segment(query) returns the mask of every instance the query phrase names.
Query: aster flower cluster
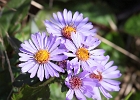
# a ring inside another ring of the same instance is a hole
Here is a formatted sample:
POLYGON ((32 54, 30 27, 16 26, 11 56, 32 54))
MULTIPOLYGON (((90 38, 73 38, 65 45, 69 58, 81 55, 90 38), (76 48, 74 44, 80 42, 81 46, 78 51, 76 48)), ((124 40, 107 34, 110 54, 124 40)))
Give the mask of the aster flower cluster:
POLYGON ((24 74, 26 72, 30 73, 30 78, 34 78, 36 74, 40 81, 42 81, 51 77, 59 77, 61 73, 65 73, 67 76, 64 82, 65 84, 69 89, 66 95, 66 100, 72 100, 73 96, 75 95, 78 100, 86 100, 86 98, 91 98, 97 100, 101 100, 101 96, 100 93, 102 93, 107 99, 112 98, 110 92, 117 91, 119 91, 120 87, 119 86, 120 82, 114 79, 121 77, 121 72, 117 69, 117 66, 113 66, 113 61, 109 61, 109 56, 104 56, 105 50, 101 49, 97 49, 97 46, 102 42, 97 38, 95 37, 96 33, 96 29, 93 27, 92 23, 88 21, 88 17, 84 18, 82 13, 76 12, 74 14, 66 9, 65 9, 61 12, 53 13, 53 17, 49 20, 45 20, 44 23, 49 34, 49 36, 47 36, 45 32, 41 33, 39 32, 31 35, 31 39, 27 40, 29 41, 24 41, 21 45, 19 56, 20 56, 19 60, 22 62, 19 65, 20 68, 21 66, 21 70, 24 74))

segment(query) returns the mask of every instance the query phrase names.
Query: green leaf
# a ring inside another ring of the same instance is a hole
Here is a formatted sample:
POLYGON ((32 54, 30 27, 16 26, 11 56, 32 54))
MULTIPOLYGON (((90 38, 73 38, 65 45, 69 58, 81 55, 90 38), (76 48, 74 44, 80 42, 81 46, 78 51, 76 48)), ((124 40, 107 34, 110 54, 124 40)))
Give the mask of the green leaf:
POLYGON ((20 23, 16 23, 18 24, 12 26, 12 24, 9 28, 8 33, 14 33, 18 32, 21 28, 21 24, 20 23))
POLYGON ((47 18, 48 21, 52 15, 52 13, 56 12, 58 9, 53 8, 52 10, 40 10, 35 17, 35 23, 37 24, 40 31, 46 31, 46 26, 45 28, 44 22, 47 18))
POLYGON ((16 87, 20 87, 24 85, 24 84, 33 85, 37 83, 39 81, 37 77, 31 78, 30 79, 30 74, 28 73, 23 73, 25 74, 20 74, 15 80, 13 83, 13 86, 16 87))
POLYGON ((100 2, 102 1, 94 2, 92 1, 94 0, 81 0, 80 2, 77 0, 71 0, 71 1, 64 3, 61 2, 59 5, 61 5, 59 6, 63 8, 62 9, 66 7, 68 7, 66 8, 75 12, 76 11, 77 11, 81 13, 83 13, 84 17, 89 17, 89 20, 99 24, 104 24, 102 25, 110 26, 109 22, 110 20, 114 22, 115 24, 116 22, 115 16, 111 10, 111 9, 107 4, 106 2, 100 2), (77 6, 70 6, 72 5, 79 5, 77 6))
MULTIPOLYGON (((28 12, 30 5, 30 0, 10 0, 5 7, 2 12, 1 18, 0 19, 0 23, 2 23, 0 26, 0 31, 4 36, 5 34, 5 32, 12 32, 7 30, 9 30, 9 26, 11 29, 17 28, 16 29, 17 32, 17 29, 20 30, 16 27, 19 27, 18 23, 19 25, 23 19, 24 19, 28 12)), ((12 31, 13 33, 13 30, 12 31)))
POLYGON ((50 89, 50 99, 53 100, 65 100, 66 96, 66 92, 63 92, 62 94, 61 89, 61 84, 55 82, 55 83, 49 85, 50 89))
POLYGON ((134 93, 132 91, 123 99, 125 100, 129 100, 130 96, 134 93))
POLYGON ((65 92, 68 91, 68 88, 65 84, 64 82, 61 87, 61 92, 65 92))
POLYGON ((12 24, 16 24, 21 21, 26 17, 24 16, 27 16, 30 5, 30 2, 32 1, 28 0, 22 0, 22 2, 19 7, 16 8, 16 11, 11 21, 12 24))
MULTIPOLYGON (((129 100, 140 100, 140 91, 138 89, 135 93, 131 94, 131 96, 129 98, 129 100)), ((128 94, 129 96, 130 94, 131 93, 128 94)))
POLYGON ((12 48, 17 52, 18 52, 20 47, 21 41, 20 41, 16 38, 12 36, 8 36, 10 37, 7 37, 8 43, 12 46, 10 47, 14 47, 12 48))
POLYGON ((28 24, 27 22, 25 27, 21 27, 23 28, 16 34, 15 33, 15 38, 16 38, 21 41, 23 41, 29 39, 31 32, 31 21, 28 22, 28 24))
POLYGON ((1 71, 0 72, 0 100, 6 100, 12 88, 12 86, 10 76, 8 69, 1 71))
POLYGON ((140 36, 140 19, 139 21, 140 17, 140 14, 136 15, 134 15, 128 19, 124 25, 124 30, 129 34, 133 36, 140 36))
POLYGON ((12 100, 49 100, 50 94, 49 86, 47 85, 48 86, 35 87, 31 87, 27 85, 24 85, 19 91, 18 93, 14 93, 12 96, 12 100))

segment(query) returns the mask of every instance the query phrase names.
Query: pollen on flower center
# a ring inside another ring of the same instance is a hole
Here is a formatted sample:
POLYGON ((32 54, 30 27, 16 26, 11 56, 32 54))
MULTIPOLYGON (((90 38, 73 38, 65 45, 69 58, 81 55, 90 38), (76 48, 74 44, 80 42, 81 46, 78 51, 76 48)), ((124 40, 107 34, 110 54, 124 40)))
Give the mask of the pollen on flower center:
POLYGON ((76 52, 76 56, 77 56, 79 60, 85 61, 89 59, 89 51, 85 48, 81 47, 83 48, 79 48, 76 52))
POLYGON ((78 89, 82 86, 82 82, 80 78, 78 77, 72 77, 69 81, 70 84, 72 89, 78 89))
POLYGON ((39 63, 45 63, 49 60, 50 54, 47 50, 39 50, 34 56, 35 60, 39 63))
POLYGON ((102 77, 101 72, 97 71, 98 73, 98 75, 94 73, 92 73, 88 76, 93 79, 98 79, 100 82, 102 79, 102 77))
POLYGON ((71 37, 71 32, 74 32, 75 34, 76 30, 76 29, 71 26, 65 26, 62 30, 62 35, 67 38, 70 39, 71 37))

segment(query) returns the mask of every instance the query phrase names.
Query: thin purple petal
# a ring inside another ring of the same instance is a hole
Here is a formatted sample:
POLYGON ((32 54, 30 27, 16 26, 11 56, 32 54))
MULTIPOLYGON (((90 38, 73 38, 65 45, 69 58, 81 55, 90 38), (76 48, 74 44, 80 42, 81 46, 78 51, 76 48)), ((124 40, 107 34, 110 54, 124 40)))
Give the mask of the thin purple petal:
POLYGON ((69 90, 66 94, 66 100, 72 100, 74 93, 74 91, 70 89, 69 90))

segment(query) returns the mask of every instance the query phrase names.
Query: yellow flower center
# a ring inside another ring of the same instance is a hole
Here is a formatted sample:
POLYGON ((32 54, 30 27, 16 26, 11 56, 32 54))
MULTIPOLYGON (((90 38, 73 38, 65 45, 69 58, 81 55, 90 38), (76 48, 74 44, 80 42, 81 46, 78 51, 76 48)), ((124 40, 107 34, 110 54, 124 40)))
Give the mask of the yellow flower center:
POLYGON ((37 62, 43 64, 41 63, 45 63, 49 60, 50 54, 47 50, 39 50, 34 56, 34 57, 37 62))
POLYGON ((71 39, 71 32, 74 32, 75 34, 76 30, 76 29, 71 26, 65 26, 62 30, 62 35, 67 38, 70 39, 71 39))
POLYGON ((89 51, 85 48, 81 47, 83 48, 79 48, 76 52, 76 56, 77 56, 79 60, 85 61, 89 59, 89 51))

